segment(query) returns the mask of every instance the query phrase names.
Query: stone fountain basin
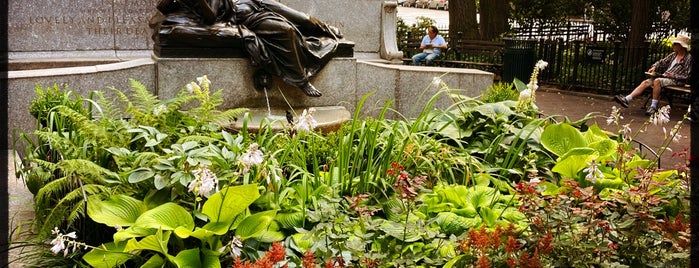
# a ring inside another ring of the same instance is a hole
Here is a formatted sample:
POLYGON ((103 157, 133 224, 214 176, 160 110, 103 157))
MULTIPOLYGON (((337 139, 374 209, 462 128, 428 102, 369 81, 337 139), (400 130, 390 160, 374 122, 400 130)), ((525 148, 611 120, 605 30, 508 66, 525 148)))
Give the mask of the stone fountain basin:
MULTIPOLYGON (((286 117, 286 111, 292 109, 285 109, 273 108, 269 110, 266 108, 251 108, 243 118, 241 118, 230 126, 229 130, 235 132, 240 132, 245 125, 247 132, 256 133, 262 128, 269 128, 276 132, 279 132, 289 128, 286 117)), ((321 106, 319 107, 312 107, 316 110, 312 115, 317 124, 314 130, 323 133, 328 133, 338 130, 343 124, 351 119, 351 114, 344 106, 321 106)), ((310 109, 304 108, 293 109, 294 121, 297 121, 302 114, 304 109, 310 109)))

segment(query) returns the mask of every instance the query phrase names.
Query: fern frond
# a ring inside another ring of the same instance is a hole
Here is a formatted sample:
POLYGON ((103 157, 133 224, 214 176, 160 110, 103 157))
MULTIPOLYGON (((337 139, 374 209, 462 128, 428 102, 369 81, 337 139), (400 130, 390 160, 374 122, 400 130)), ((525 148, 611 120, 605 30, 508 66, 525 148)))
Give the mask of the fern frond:
POLYGON ((124 118, 123 112, 116 106, 114 101, 110 101, 104 96, 104 92, 100 91, 95 93, 97 96, 97 103, 101 108, 101 113, 96 116, 102 121, 106 120, 111 121, 119 121, 124 118))
POLYGON ((57 106, 56 110, 60 115, 64 116, 70 120, 74 125, 77 128, 78 136, 82 138, 89 138, 91 143, 96 144, 101 144, 105 145, 109 144, 112 140, 109 136, 109 132, 105 129, 86 116, 71 109, 65 106, 57 106))
POLYGON ((44 218, 45 209, 50 206, 52 200, 69 192, 78 187, 77 183, 70 178, 71 177, 64 176, 51 181, 41 187, 35 196, 35 212, 37 215, 36 219, 40 219, 44 218))
POLYGON ((245 113, 250 110, 246 108, 237 108, 235 109, 231 109, 216 113, 211 116, 213 117, 209 119, 211 122, 223 127, 227 127, 239 118, 241 118, 245 113))
POLYGON ((83 159, 68 159, 66 160, 61 160, 58 164, 59 168, 62 170, 63 174, 71 174, 78 175, 82 178, 84 182, 92 184, 109 184, 119 180, 118 174, 107 169, 89 160, 83 159))
POLYGON ((134 101, 134 108, 143 113, 152 113, 153 109, 158 106, 160 102, 157 96, 153 95, 143 84, 138 81, 134 79, 129 79, 129 83, 131 87, 132 97, 134 101))
POLYGON ((48 144, 53 150, 58 152, 65 158, 74 158, 80 153, 82 149, 74 144, 72 141, 56 132, 52 132, 40 131, 36 130, 35 134, 44 144, 48 144))
POLYGON ((200 144, 210 144, 219 142, 221 140, 207 136, 193 135, 188 135, 190 136, 185 136, 181 138, 176 143, 181 144, 187 142, 194 141, 200 144))

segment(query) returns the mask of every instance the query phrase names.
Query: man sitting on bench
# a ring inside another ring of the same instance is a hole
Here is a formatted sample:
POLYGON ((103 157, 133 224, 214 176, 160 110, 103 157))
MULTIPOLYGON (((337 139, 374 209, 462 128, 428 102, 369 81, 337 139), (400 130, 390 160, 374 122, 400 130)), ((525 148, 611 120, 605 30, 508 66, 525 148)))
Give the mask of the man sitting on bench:
POLYGON ((664 58, 654 63, 647 73, 651 77, 642 81, 628 96, 619 95, 615 96, 615 100, 625 108, 629 106, 629 101, 643 93, 649 87, 653 88, 651 105, 646 112, 646 115, 651 115, 656 113, 658 109, 657 104, 662 88, 669 86, 683 85, 687 83, 691 69, 692 56, 688 52, 690 49, 690 38, 684 35, 679 35, 676 39, 672 41, 673 47, 673 52, 664 58))
POLYGON ((432 61, 436 59, 439 55, 441 51, 447 49, 447 44, 445 40, 442 36, 438 34, 438 30, 436 26, 430 26, 428 29, 428 34, 424 36, 421 42, 420 48, 419 49, 423 51, 415 55, 412 58, 414 65, 419 66, 422 60, 425 60, 425 64, 428 66, 432 64, 432 61))

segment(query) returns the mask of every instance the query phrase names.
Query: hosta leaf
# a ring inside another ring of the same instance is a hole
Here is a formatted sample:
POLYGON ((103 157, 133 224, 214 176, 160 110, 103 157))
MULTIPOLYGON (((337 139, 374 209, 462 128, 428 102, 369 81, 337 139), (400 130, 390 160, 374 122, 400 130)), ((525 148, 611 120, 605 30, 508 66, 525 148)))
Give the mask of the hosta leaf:
POLYGON ((239 224, 235 232, 237 236, 241 236, 241 240, 245 240, 249 238, 254 237, 258 235, 268 228, 273 221, 276 214, 276 210, 271 210, 254 214, 247 217, 239 224))
POLYGON ((586 167, 591 160, 597 158, 597 151, 591 148, 582 147, 580 148, 574 148, 568 151, 555 165, 551 170, 560 174, 564 177, 571 178, 576 178, 578 173, 586 167))
POLYGON ((123 195, 115 195, 106 200, 102 200, 91 198, 87 205, 88 205, 87 212, 89 217, 96 222, 104 224, 111 227, 119 226, 124 227, 133 225, 141 214, 145 213, 148 209, 143 202, 132 197, 123 195))
POLYGON ((246 210, 260 195, 256 184, 249 184, 245 185, 226 187, 209 197, 202 207, 202 213, 208 216, 213 222, 232 222, 236 216, 246 210))
POLYGON ((126 262, 134 256, 124 251, 126 244, 125 242, 119 243, 110 242, 103 244, 98 248, 94 248, 83 256, 83 260, 93 267, 98 268, 109 268, 122 266, 126 262))
POLYGON ((380 224, 379 229, 383 231, 387 234, 399 240, 406 242, 413 242, 417 241, 421 239, 420 233, 412 230, 406 230, 406 226, 400 223, 386 220, 380 224))
POLYGON ((129 175, 128 180, 131 183, 136 183, 152 178, 155 174, 150 168, 146 168, 142 167, 143 168, 138 168, 133 170, 129 175))
POLYGON ((600 158, 606 158, 617 152, 618 142, 615 141, 610 139, 604 139, 606 140, 601 140, 593 142, 588 145, 591 148, 595 149, 598 153, 600 158))
POLYGON ((291 212, 283 212, 277 213, 275 220, 280 224, 282 228, 289 229, 300 227, 302 227, 305 221, 305 213, 298 211, 291 212))
POLYGON ((178 268, 219 268, 221 267, 218 253, 214 251, 204 249, 200 251, 198 248, 180 251, 176 256, 171 258, 171 261, 175 263, 178 268))
POLYGON ((156 229, 161 230, 173 230, 179 227, 186 228, 191 231, 194 227, 194 222, 191 214, 184 208, 174 203, 166 203, 145 212, 138 218, 135 225, 139 227, 156 229))
POLYGON ((314 233, 296 233, 291 236, 292 243, 292 247, 296 247, 296 249, 300 252, 306 252, 306 250, 311 248, 312 247, 314 243, 315 237, 314 233))
POLYGON ((145 250, 149 250, 158 252, 166 256, 168 251, 167 244, 170 236, 170 232, 163 232, 159 231, 153 235, 147 236, 138 241, 135 238, 128 241, 124 250, 126 252, 138 251, 145 250))
POLYGON ((479 214, 481 217, 484 223, 489 227, 493 227, 497 221, 499 214, 492 210, 488 207, 481 207, 479 210, 479 214))
POLYGON ((385 213, 388 220, 396 221, 400 221, 402 214, 403 216, 403 206, 399 199, 392 198, 383 203, 383 210, 385 213))
POLYGON ((158 254, 154 254, 148 261, 139 267, 140 268, 159 268, 164 267, 165 261, 165 259, 158 254))
POLYGON ((470 189, 471 190, 465 197, 468 203, 470 203, 473 207, 477 209, 481 207, 489 207, 493 202, 498 200, 499 193, 496 189, 485 186, 475 186, 470 189))
POLYGON ((587 146, 587 142, 579 130, 565 123, 558 123, 546 127, 541 137, 541 142, 544 147, 545 148, 558 156, 562 156, 570 150, 574 148, 587 146))
POLYGON ((524 221, 527 219, 525 215, 514 207, 507 207, 503 213, 502 211, 502 218, 508 220, 508 221, 516 223, 524 221))
POLYGON ((435 217, 435 221, 440 227, 443 232, 450 235, 450 234, 459 235, 463 233, 464 231, 474 227, 481 222, 479 218, 466 218, 450 212, 442 212, 435 217))

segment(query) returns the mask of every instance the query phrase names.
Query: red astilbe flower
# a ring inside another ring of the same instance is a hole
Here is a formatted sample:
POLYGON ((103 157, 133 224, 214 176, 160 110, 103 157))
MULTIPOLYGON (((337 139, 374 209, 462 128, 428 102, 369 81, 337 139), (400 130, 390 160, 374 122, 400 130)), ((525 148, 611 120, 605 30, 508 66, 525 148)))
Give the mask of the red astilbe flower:
MULTIPOLYGON (((264 256, 253 263, 248 261, 242 261, 239 256, 236 259, 232 267, 235 268, 272 268, 276 264, 282 261, 286 258, 286 253, 284 248, 281 242, 274 242, 271 248, 266 252, 264 256)), ((288 267, 288 263, 284 263, 281 267, 288 267)))
POLYGON ((314 268, 316 263, 316 255, 309 249, 308 248, 304 255, 302 261, 302 266, 305 268, 314 268))
POLYGON ((341 257, 334 258, 334 257, 332 258, 326 262, 324 267, 327 268, 332 268, 341 267, 339 268, 346 267, 345 262, 343 258, 341 257))

